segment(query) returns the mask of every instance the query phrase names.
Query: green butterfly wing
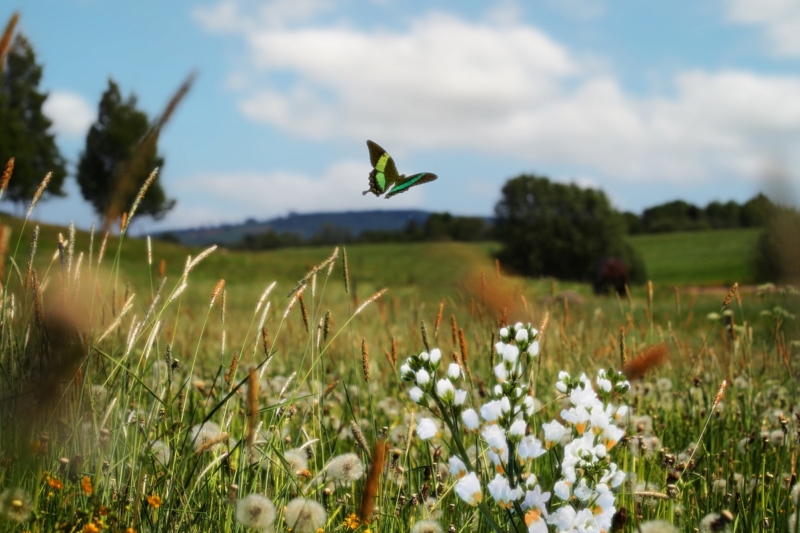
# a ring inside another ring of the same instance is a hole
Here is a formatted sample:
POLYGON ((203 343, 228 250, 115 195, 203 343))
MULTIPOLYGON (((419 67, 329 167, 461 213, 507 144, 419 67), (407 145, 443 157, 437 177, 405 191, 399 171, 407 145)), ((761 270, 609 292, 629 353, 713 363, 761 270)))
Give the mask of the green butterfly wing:
POLYGON ((399 180, 400 176, 393 160, 385 150, 372 141, 368 140, 367 144, 369 151, 371 164, 373 168, 369 176, 369 189, 361 194, 366 194, 370 192, 377 196, 383 194, 388 188, 399 180))
POLYGON ((437 175, 432 173, 420 173, 405 177, 407 176, 402 176, 385 196, 386 199, 406 191, 412 187, 422 184, 431 182, 437 179, 437 175))

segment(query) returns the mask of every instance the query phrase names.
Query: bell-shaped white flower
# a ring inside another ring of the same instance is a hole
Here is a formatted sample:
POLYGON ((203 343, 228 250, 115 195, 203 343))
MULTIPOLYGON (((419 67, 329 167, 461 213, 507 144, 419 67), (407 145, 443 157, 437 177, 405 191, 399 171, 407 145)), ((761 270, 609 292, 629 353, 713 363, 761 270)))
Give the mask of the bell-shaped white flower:
POLYGON ((475 506, 482 501, 482 490, 479 479, 474 472, 470 472, 470 473, 461 478, 455 485, 455 492, 467 505, 475 506))
POLYGON ((480 421, 477 412, 471 408, 464 411, 461 415, 462 420, 467 429, 473 432, 477 432, 480 427, 480 421))
POLYGON ((457 380, 461 375, 461 371, 460 366, 456 363, 451 363, 448 367, 447 373, 447 377, 452 380, 457 380))
POLYGON ((424 395, 424 391, 418 387, 414 386, 409 392, 409 395, 414 402, 416 403, 420 403, 420 401, 423 397, 424 395))
POLYGON ((422 418, 419 423, 417 427, 417 434, 422 440, 426 440, 434 437, 438 435, 439 431, 437 426, 435 422, 431 419, 427 418, 422 418))
POLYGON ((436 391, 440 399, 447 405, 449 405, 453 403, 455 399, 455 391, 454 387, 452 383, 449 379, 439 379, 436 384, 436 391))

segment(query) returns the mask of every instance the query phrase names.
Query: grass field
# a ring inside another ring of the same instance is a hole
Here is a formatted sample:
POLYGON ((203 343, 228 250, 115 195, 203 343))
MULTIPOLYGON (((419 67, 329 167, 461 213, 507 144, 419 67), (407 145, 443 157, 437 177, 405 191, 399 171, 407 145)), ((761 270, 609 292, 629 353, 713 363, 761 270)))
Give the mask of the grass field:
POLYGON ((656 283, 678 285, 724 285, 729 286, 736 281, 743 283, 752 282, 754 274, 751 262, 759 233, 758 229, 737 229, 630 236, 630 241, 643 257, 645 261, 649 278, 656 283))
POLYGON ((21 223, 6 221, 14 226, 0 316, 0 531, 73 532, 270 531, 317 532, 579 531, 578 524, 563 522, 575 511, 588 531, 608 531, 612 514, 627 516, 619 532, 674 531, 641 525, 658 518, 683 531, 788 531, 796 505, 797 404, 798 302, 796 291, 736 294, 721 314, 723 295, 672 290, 672 285, 744 280, 743 242, 756 234, 654 236, 635 240, 648 261, 655 288, 635 287, 630 298, 594 298, 588 286, 499 275, 489 253, 495 244, 430 243, 351 246, 332 257, 330 248, 299 248, 253 254, 216 250, 186 273, 186 258, 200 253, 167 243, 153 243, 151 262, 144 239, 110 240, 99 263, 100 236, 78 232, 59 258, 55 242, 65 228, 43 227, 33 265, 35 279, 26 275, 32 224, 27 225, 15 255, 21 223), (596 398, 590 388, 566 399, 573 382, 554 388, 561 370, 575 377, 622 365, 623 353, 632 388, 596 398), (559 420, 566 433, 534 459, 536 444, 548 442, 543 424, 559 420), (592 404, 620 414, 612 423, 593 411, 591 421, 581 418, 580 406, 592 404), (573 454, 582 438, 603 446, 591 457, 573 454), (466 409, 480 410, 481 435, 470 432, 466 409), (502 398, 527 409, 516 418, 503 415, 502 398), (545 330, 538 333, 500 330, 518 321, 545 330), (299 299, 291 287, 319 264, 299 299), (533 340, 539 342, 539 355, 525 355, 533 340), (441 348, 441 364, 431 357, 433 347, 441 348), (416 371, 400 380, 404 363, 416 371), (719 242, 740 244, 710 251, 719 242), (612 406, 630 405, 624 416, 612 406), (513 370, 517 356, 525 371, 513 370), (518 500, 512 490, 526 486, 518 500))

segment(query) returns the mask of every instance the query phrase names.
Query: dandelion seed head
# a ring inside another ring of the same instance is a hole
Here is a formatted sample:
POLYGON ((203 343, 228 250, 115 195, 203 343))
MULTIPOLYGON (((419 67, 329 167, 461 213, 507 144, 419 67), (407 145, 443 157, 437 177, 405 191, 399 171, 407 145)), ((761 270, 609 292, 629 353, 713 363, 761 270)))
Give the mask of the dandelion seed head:
POLYGON ((164 441, 156 440, 151 443, 149 447, 149 451, 153 456, 156 462, 165 467, 168 464, 171 457, 171 451, 168 445, 164 441))
POLYGON ((442 527, 438 521, 432 520, 421 520, 416 523, 411 529, 411 533, 442 533, 443 531, 442 527))
POLYGON ((239 523, 248 528, 258 529, 263 531, 271 528, 276 516, 276 510, 272 501, 265 496, 258 494, 250 494, 238 500, 236 507, 236 517, 239 523))
POLYGON ((287 468, 291 473, 296 475, 299 472, 308 469, 308 458, 307 454, 304 450, 297 448, 285 451, 283 457, 286 462, 287 468))
POLYGON ((32 507, 30 495, 24 490, 20 488, 11 488, 3 491, 0 495, 0 517, 6 520, 18 523, 26 522, 31 516, 32 507))
POLYGON ((335 457, 330 460, 325 468, 329 477, 337 481, 344 482, 354 482, 359 480, 363 477, 365 470, 364 465, 359 456, 354 453, 347 453, 335 457))
MULTIPOLYGON (((213 422, 206 422, 204 423, 193 426, 191 430, 190 439, 195 450, 196 451, 200 451, 206 448, 211 443, 220 438, 221 432, 220 426, 213 422)), ((210 449, 216 446, 212 446, 210 449)))
POLYGON ((315 501, 302 498, 295 498, 287 504, 284 513, 286 524, 294 533, 316 533, 318 529, 324 527, 327 517, 325 509, 322 505, 315 501))

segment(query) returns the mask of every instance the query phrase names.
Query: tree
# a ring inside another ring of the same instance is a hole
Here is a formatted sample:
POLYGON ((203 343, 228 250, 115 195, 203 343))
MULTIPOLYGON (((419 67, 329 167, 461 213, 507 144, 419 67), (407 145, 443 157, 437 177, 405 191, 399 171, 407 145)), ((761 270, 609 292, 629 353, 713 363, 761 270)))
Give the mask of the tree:
POLYGON ((800 211, 790 207, 772 204, 767 210, 764 227, 757 243, 754 258, 754 265, 756 277, 759 281, 794 283, 800 282, 800 211))
POLYGON ((67 173, 65 162, 56 145, 54 135, 49 132, 52 122, 41 111, 48 94, 37 91, 42 74, 42 67, 37 64, 33 48, 23 35, 17 34, 6 58, 6 64, 0 75, 0 164, 4 164, 11 157, 15 158, 14 172, 5 194, 15 203, 29 203, 46 173, 53 172, 45 197, 64 196, 63 183, 67 173))
POLYGON ((548 178, 532 175, 522 175, 508 181, 502 189, 502 197, 495 208, 495 232, 503 247, 499 255, 501 261, 522 273, 535 276, 553 276, 564 279, 585 280, 592 279, 600 260, 605 257, 618 257, 627 263, 631 281, 642 281, 645 277, 643 262, 625 240, 625 224, 621 215, 612 208, 605 194, 599 190, 581 188, 574 184, 567 185, 551 182, 548 178))
MULTIPOLYGON (((108 88, 104 93, 99 104, 97 119, 88 132, 85 147, 78 165, 77 180, 84 198, 92 204, 98 215, 113 218, 130 209, 140 188, 154 168, 163 167, 164 159, 157 152, 158 129, 151 127, 147 114, 137 109, 137 98, 132 94, 124 101, 117 83, 110 79, 108 88)), ((175 200, 167 198, 158 177, 150 187, 139 205, 137 213, 151 216, 156 219, 162 218, 175 204, 175 200)))

